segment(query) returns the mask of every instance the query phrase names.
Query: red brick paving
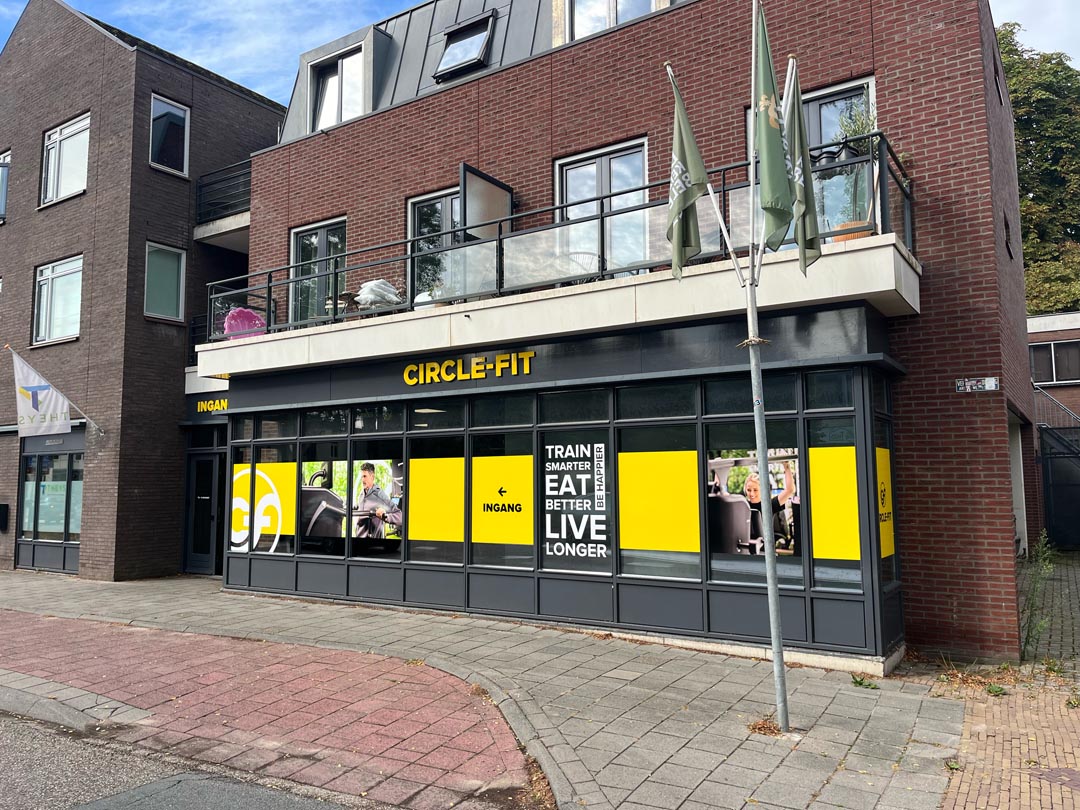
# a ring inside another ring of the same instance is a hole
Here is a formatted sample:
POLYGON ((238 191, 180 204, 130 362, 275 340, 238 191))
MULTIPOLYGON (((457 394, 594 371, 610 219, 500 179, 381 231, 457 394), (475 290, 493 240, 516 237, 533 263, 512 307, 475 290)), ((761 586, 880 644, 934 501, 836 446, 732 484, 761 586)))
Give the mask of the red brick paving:
POLYGON ((396 804, 406 802, 417 810, 435 810, 460 804, 467 796, 493 788, 523 788, 527 785, 526 764, 515 737, 496 708, 470 691, 468 683, 432 668, 372 654, 222 638, 0 611, 0 667, 77 687, 150 711, 151 717, 113 733, 116 739, 205 761, 396 804))

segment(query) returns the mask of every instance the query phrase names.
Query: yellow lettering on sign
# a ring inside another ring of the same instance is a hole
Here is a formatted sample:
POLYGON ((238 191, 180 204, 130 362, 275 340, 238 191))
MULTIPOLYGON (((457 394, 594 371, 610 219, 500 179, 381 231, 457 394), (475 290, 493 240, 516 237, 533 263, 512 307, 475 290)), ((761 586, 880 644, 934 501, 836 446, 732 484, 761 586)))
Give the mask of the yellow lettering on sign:
POLYGON ((877 489, 876 496, 879 527, 880 557, 885 558, 891 556, 895 553, 895 537, 891 474, 891 466, 890 449, 878 447, 875 450, 877 473, 877 489))
POLYGON ((198 401, 196 404, 196 413, 211 413, 228 410, 228 399, 217 399, 215 400, 210 400, 198 401))
POLYGON ((478 543, 532 546, 534 539, 534 457, 530 455, 492 457, 473 457, 472 464, 471 542, 478 543))
POLYGON ((662 452, 623 452, 618 454, 619 494, 619 544, 622 549, 671 551, 699 553, 701 544, 699 516, 701 509, 700 478, 697 451, 666 451, 662 452), (657 499, 657 481, 663 481, 663 499, 657 499))
POLYGON ((402 372, 402 378, 406 385, 411 387, 436 383, 486 379, 492 371, 497 378, 531 375, 532 361, 536 354, 533 350, 521 351, 502 353, 491 356, 477 355, 467 359, 462 358, 412 363, 405 366, 402 372))
POLYGON ((856 561, 861 558, 860 547, 858 489, 855 448, 851 446, 810 448, 808 454, 812 516, 811 525, 814 559, 822 559, 856 561))

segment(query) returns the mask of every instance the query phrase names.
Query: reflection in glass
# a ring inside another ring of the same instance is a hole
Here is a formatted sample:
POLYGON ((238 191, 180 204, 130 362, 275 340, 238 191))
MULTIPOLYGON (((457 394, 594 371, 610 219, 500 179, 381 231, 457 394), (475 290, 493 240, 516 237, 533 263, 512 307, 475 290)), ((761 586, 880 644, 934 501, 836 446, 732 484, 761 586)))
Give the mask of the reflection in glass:
POLYGON ((852 374, 850 370, 845 369, 834 371, 811 372, 806 374, 807 409, 848 408, 853 407, 853 397, 852 374))
POLYGON ((639 419, 668 418, 682 416, 694 416, 697 412, 697 385, 693 383, 635 386, 616 389, 616 410, 618 419, 639 419))
POLYGON ((404 430, 404 410, 402 404, 358 406, 354 411, 353 424, 354 433, 374 433, 397 432, 404 430))
POLYGON ((581 38, 605 29, 610 25, 608 21, 608 0, 573 0, 573 27, 572 36, 576 39, 581 38))
POLYGON ((84 472, 83 453, 70 455, 71 463, 71 472, 70 495, 67 538, 69 542, 79 542, 81 531, 81 523, 83 499, 83 486, 84 472))
POLYGON ((305 412, 302 417, 302 435, 308 436, 321 435, 340 435, 348 432, 348 410, 341 408, 327 408, 318 410, 305 412))
MULTIPOLYGON (((705 382, 705 403, 706 413, 718 415, 752 413, 753 409, 752 395, 750 379, 747 375, 734 375, 705 382)), ((765 411, 771 413, 797 410, 797 377, 793 375, 766 375, 763 379, 763 392, 765 411)))
POLYGON ((64 535, 68 482, 68 455, 49 455, 40 457, 41 471, 38 487, 38 506, 36 538, 40 540, 51 540, 60 541, 64 540, 64 535))
POLYGON ((23 538, 34 538, 34 525, 36 504, 38 456, 26 456, 23 460, 23 484, 22 517, 21 527, 23 538))
POLYGON ((451 400, 424 400, 423 402, 411 404, 408 409, 409 415, 409 429, 414 430, 430 430, 459 429, 464 427, 464 399, 455 399, 451 400))
POLYGON ((761 522, 761 499, 770 496, 773 510, 773 530, 776 543, 778 580, 780 585, 803 586, 801 511, 798 471, 798 448, 796 422, 784 420, 767 422, 768 455, 767 476, 758 462, 753 422, 715 424, 707 426, 708 468, 708 534, 711 580, 747 584, 764 584, 764 528, 761 522))
POLYGON ((604 389, 586 389, 543 393, 539 395, 540 411, 540 422, 552 424, 593 421, 607 421, 609 417, 609 404, 608 391, 604 389))
POLYGON ((504 395, 480 398, 472 401, 472 427, 492 427, 512 425, 528 425, 533 423, 534 399, 530 393, 520 395, 504 395))

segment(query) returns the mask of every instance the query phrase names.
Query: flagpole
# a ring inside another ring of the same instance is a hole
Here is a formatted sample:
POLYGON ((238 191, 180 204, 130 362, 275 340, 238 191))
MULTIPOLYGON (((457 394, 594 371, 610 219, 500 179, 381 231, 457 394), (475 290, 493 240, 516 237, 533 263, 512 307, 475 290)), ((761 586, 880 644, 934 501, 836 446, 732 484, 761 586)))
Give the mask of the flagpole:
POLYGON ((768 462, 768 451, 760 354, 760 345, 766 341, 759 336, 756 294, 765 244, 764 233, 755 259, 755 221, 756 207, 754 202, 757 151, 756 144, 756 113, 758 100, 757 75, 757 48, 759 13, 759 0, 753 0, 751 70, 751 100, 749 134, 751 149, 749 172, 749 215, 750 231, 749 254, 749 283, 745 285, 747 313, 748 337, 744 344, 749 351, 756 447, 760 480, 760 512, 763 532, 770 632, 776 701, 776 719, 782 733, 790 730, 782 639, 776 557, 772 510, 772 491, 768 462))
MULTIPOLYGON (((101 427, 86 415, 84 411, 81 409, 65 396, 64 398, 67 402, 69 406, 82 415, 86 422, 95 428, 100 435, 104 436, 105 432, 101 427)), ((14 356, 18 357, 23 363, 27 362, 21 358, 21 356, 8 344, 4 344, 3 348, 11 352, 14 356)))

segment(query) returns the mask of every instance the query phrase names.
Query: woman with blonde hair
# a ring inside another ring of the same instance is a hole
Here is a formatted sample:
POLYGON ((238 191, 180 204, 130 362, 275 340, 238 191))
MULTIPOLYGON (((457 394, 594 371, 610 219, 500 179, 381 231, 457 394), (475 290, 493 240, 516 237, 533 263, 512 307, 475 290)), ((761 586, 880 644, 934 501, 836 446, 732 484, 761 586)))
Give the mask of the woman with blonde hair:
MULTIPOLYGON (((751 473, 744 482, 743 493, 749 503, 751 511, 751 539, 763 538, 764 534, 761 518, 761 478, 759 473, 751 473)), ((783 507, 795 494, 796 489, 793 472, 789 460, 782 462, 784 473, 784 489, 777 495, 772 497, 771 502, 773 515, 777 515, 783 507)))

